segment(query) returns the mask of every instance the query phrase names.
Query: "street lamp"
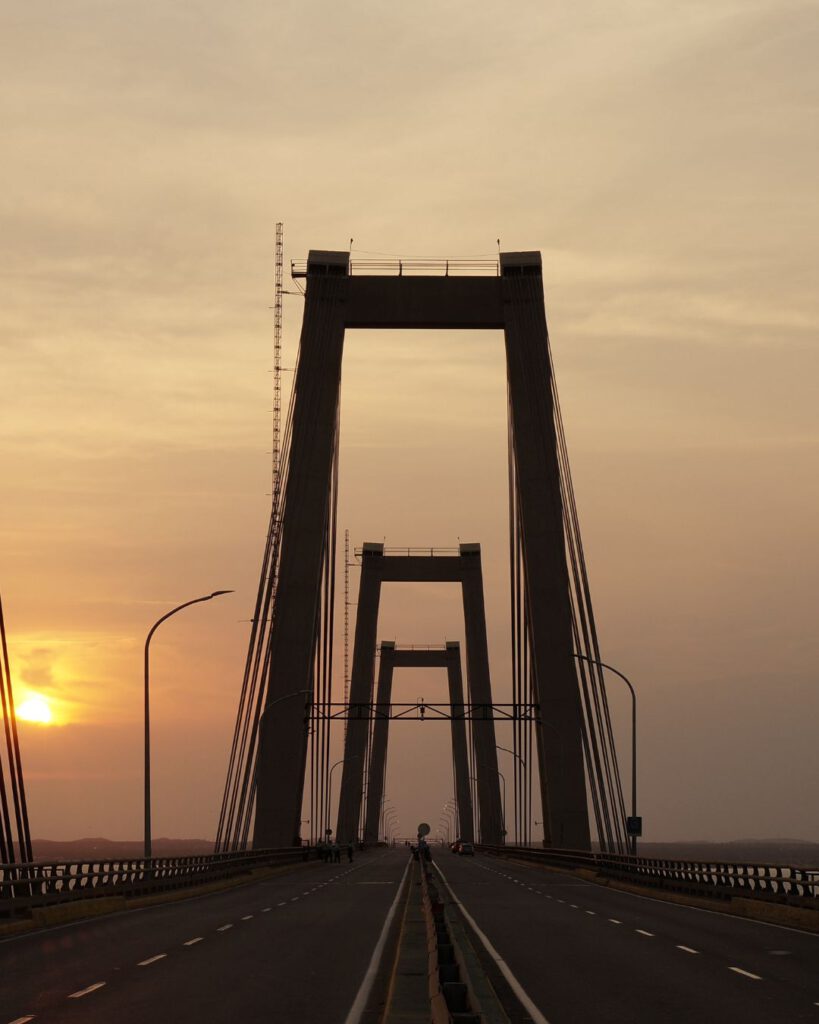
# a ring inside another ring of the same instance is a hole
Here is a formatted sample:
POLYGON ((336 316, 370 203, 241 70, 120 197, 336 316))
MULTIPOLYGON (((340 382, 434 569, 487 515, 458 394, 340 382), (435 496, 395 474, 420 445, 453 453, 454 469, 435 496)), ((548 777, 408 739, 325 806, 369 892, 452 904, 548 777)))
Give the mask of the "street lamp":
POLYGON ((194 604, 212 600, 214 598, 235 592, 231 590, 219 590, 207 595, 180 604, 159 618, 150 629, 146 638, 144 650, 144 859, 150 859, 152 855, 151 816, 150 734, 149 677, 150 673, 149 654, 150 641, 158 628, 163 622, 180 611, 194 604))
MULTIPOLYGON (((526 761, 521 755, 512 749, 496 744, 496 749, 510 753, 520 761, 524 773, 526 769, 526 761)), ((516 840, 520 842, 520 838, 517 834, 518 824, 518 819, 516 819, 516 840)), ((528 838, 528 823, 525 823, 525 833, 528 838)))
POLYGON ((325 829, 325 835, 329 834, 330 829, 329 825, 331 810, 332 786, 332 779, 333 771, 340 765, 349 761, 357 759, 361 759, 360 755, 354 755, 350 758, 344 758, 340 759, 331 766, 328 776, 328 795, 326 816, 325 829))
MULTIPOLYGON (((609 664, 574 652, 574 657, 612 672, 623 680, 629 688, 632 700, 632 818, 637 819, 637 711, 636 692, 630 680, 620 671, 609 664)), ((636 856, 637 848, 637 834, 630 835, 631 843, 631 854, 636 856)), ((638 822, 635 820, 634 827, 638 828, 638 822)))

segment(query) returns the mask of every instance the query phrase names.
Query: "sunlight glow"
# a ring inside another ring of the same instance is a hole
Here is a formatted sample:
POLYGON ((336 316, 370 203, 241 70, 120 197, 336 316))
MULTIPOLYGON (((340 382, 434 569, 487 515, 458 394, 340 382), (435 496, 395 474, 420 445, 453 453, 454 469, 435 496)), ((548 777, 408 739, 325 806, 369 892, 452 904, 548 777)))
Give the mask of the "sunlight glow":
POLYGON ((15 709, 17 719, 24 721, 42 724, 50 724, 53 719, 52 709, 47 699, 39 695, 32 694, 24 699, 15 709))

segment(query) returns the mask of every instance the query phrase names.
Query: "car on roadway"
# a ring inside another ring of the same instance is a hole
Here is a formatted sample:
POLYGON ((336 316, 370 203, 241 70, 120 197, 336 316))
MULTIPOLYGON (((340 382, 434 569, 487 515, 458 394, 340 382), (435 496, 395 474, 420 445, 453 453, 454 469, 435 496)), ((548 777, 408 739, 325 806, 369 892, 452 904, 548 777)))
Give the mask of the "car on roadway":
POLYGON ((460 842, 458 853, 461 855, 474 855, 474 845, 469 842, 460 842))

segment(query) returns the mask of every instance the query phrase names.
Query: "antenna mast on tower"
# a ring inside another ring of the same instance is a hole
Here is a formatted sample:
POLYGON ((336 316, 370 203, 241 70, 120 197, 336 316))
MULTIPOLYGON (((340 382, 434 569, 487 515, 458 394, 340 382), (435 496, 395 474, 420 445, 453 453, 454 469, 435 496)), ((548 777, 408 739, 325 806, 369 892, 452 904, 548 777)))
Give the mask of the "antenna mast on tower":
MULTIPOLYGON (((349 686, 350 682, 349 663, 349 570, 350 566, 349 553, 349 530, 345 530, 345 563, 344 586, 344 700, 345 706, 349 701, 349 686)), ((347 723, 345 717, 345 737, 347 723)))
POLYGON ((274 297, 274 364, 272 464, 272 481, 273 509, 277 511, 279 507, 281 480, 281 359, 282 325, 283 269, 283 222, 276 222, 274 297))

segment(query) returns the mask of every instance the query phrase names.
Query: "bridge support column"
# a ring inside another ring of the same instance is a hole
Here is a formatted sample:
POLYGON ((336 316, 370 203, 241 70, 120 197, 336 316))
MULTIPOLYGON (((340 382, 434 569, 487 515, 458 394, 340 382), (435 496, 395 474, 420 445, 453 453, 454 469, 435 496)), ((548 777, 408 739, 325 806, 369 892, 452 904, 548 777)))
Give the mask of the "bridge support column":
POLYGON ((460 646, 457 642, 447 642, 446 647, 446 656, 450 703, 452 712, 451 730, 455 787, 458 809, 459 836, 463 841, 474 842, 474 819, 469 778, 468 752, 465 722, 463 717, 464 709, 464 701, 460 646))
POLYGON ((271 634, 267 704, 259 725, 256 810, 253 841, 254 848, 286 847, 299 841, 307 745, 304 696, 282 699, 301 690, 312 690, 315 629, 320 591, 337 420, 344 328, 343 309, 347 278, 327 276, 313 280, 305 308, 295 386, 297 398, 294 409, 289 466, 285 499, 286 515, 282 529, 275 626, 271 634))
POLYGON ((376 718, 373 724, 371 751, 368 774, 368 784, 364 840, 366 844, 372 845, 380 840, 379 828, 384 790, 391 696, 395 661, 395 643, 382 640, 380 647, 380 660, 376 704, 377 713, 386 716, 382 718, 376 718))
POLYGON ((350 714, 348 718, 339 802, 336 838, 341 843, 356 842, 359 837, 359 825, 370 724, 370 708, 373 698, 374 670, 378 616, 382 580, 383 544, 364 544, 357 608, 354 647, 350 691, 350 714), (360 708, 361 718, 355 718, 356 708, 360 708))
POLYGON ((534 260, 531 254, 504 254, 501 258, 507 364, 516 479, 524 559, 531 650, 535 690, 542 720, 537 726, 544 822, 548 821, 552 846, 582 850, 591 848, 582 740, 583 722, 575 662, 569 584, 552 389, 552 381, 539 254, 534 260))

